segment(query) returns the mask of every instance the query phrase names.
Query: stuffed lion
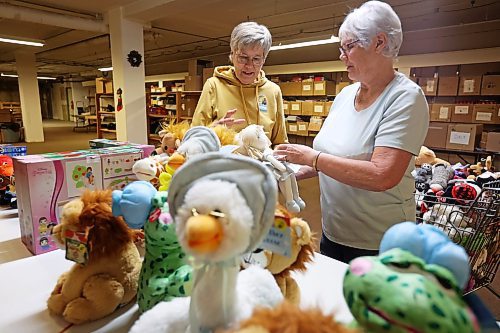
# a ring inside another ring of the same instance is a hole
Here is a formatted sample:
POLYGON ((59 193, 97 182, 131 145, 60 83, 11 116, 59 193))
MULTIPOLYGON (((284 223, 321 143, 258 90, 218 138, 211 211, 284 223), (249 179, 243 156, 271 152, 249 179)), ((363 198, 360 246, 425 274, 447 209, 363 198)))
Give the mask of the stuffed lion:
POLYGON ((66 258, 77 262, 70 270, 61 275, 47 302, 48 309, 51 313, 63 316, 65 320, 71 323, 78 324, 102 318, 114 312, 117 308, 130 302, 136 295, 141 264, 141 259, 138 251, 134 243, 134 234, 120 217, 113 216, 111 206, 111 191, 86 191, 81 198, 69 202, 63 207, 60 224, 54 227, 53 231, 54 239, 66 249, 66 258))

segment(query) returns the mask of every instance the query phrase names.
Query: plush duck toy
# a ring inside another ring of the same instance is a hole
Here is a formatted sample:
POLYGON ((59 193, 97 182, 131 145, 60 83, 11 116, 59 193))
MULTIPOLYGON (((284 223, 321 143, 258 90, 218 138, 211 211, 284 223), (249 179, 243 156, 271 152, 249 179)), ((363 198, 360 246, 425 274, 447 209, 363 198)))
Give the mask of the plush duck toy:
POLYGON ((284 299, 270 271, 255 266, 239 273, 240 256, 244 253, 250 252, 260 244, 274 221, 274 213, 277 197, 276 181, 270 171, 259 162, 247 157, 220 153, 206 153, 193 157, 182 167, 178 169, 172 181, 169 192, 169 207, 177 227, 177 234, 180 243, 188 255, 192 257, 194 283, 191 297, 177 298, 170 302, 163 302, 143 314, 132 328, 131 332, 209 332, 227 327, 249 317, 256 306, 265 307, 273 307, 284 299))

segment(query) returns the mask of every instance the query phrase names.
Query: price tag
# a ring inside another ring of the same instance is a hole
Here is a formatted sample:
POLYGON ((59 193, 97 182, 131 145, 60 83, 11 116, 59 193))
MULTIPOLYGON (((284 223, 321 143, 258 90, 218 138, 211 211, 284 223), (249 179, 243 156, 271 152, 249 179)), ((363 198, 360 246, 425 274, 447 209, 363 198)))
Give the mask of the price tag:
POLYGON ((468 145, 469 143, 470 137, 470 133, 466 132, 456 132, 452 131, 450 135, 450 139, 449 142, 451 143, 464 145, 468 145))
POLYGON ((464 84, 463 91, 465 93, 473 93, 474 91, 474 84, 475 80, 471 79, 467 80, 464 80, 464 84))
POLYGON ((291 243, 290 216, 284 212, 277 210, 275 214, 275 220, 268 233, 259 247, 285 256, 291 256, 291 243))
POLYGON ((427 80, 426 89, 427 92, 433 92, 434 90, 435 85, 435 81, 433 80, 427 80))
POLYGON ((486 121, 491 122, 492 118, 492 113, 488 112, 477 112, 476 116, 476 120, 481 121, 486 121))
POLYGON ((68 230, 65 233, 66 253, 65 257, 69 260, 73 261, 79 264, 85 265, 88 260, 89 249, 88 244, 88 231, 84 232, 75 232, 68 230))
POLYGON ((324 109, 323 105, 315 105, 314 108, 314 113, 323 113, 323 109, 324 109))
POLYGON ((468 114, 468 112, 469 106, 455 106, 455 114, 468 114))
POLYGON ((439 114, 439 119, 448 119, 449 107, 440 107, 439 114))
POLYGON ((320 82, 322 83, 315 83, 314 88, 314 90, 324 90, 324 82, 320 82))

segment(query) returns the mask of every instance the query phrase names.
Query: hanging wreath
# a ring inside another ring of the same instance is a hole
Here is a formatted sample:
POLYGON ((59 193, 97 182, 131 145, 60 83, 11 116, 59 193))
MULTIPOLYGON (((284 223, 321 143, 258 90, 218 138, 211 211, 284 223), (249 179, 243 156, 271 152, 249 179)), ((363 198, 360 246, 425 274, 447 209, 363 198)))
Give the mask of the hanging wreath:
POLYGON ((133 50, 131 51, 130 51, 127 57, 128 62, 130 63, 132 67, 139 67, 142 62, 142 56, 138 51, 134 50, 133 50))

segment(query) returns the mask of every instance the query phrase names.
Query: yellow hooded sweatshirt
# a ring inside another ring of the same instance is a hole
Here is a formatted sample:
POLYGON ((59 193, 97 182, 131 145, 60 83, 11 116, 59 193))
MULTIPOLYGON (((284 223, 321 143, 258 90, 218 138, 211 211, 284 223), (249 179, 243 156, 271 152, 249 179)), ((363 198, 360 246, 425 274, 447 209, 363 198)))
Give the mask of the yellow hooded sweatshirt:
POLYGON ((234 115, 234 119, 245 119, 246 123, 232 126, 231 128, 238 131, 251 124, 255 124, 262 125, 266 134, 269 138, 273 145, 288 142, 283 109, 282 93, 278 85, 270 81, 265 77, 265 73, 262 70, 255 84, 243 85, 235 76, 234 67, 230 66, 221 66, 215 68, 213 77, 209 78, 204 85, 202 93, 193 116, 192 124, 196 126, 200 125, 207 126, 214 121, 224 117, 229 110, 234 109, 238 109, 234 115))

